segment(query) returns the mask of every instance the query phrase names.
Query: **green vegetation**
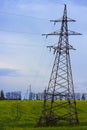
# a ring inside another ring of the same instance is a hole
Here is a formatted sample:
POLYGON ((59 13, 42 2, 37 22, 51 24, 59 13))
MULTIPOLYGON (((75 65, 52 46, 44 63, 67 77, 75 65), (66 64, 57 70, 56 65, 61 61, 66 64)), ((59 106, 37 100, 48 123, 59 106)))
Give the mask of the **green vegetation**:
POLYGON ((1 90, 0 93, 0 100, 4 100, 5 99, 3 90, 1 90))
POLYGON ((77 106, 79 119, 80 123, 79 126, 75 126, 71 127, 70 126, 66 127, 62 126, 64 127, 54 127, 38 128, 37 126, 37 122, 42 110, 43 105, 43 101, 38 100, 36 101, 29 101, 23 100, 25 101, 20 101, 14 100, 16 101, 9 100, 5 101, 7 100, 0 100, 0 130, 87 130, 87 102, 86 100, 81 101, 77 101, 77 106))

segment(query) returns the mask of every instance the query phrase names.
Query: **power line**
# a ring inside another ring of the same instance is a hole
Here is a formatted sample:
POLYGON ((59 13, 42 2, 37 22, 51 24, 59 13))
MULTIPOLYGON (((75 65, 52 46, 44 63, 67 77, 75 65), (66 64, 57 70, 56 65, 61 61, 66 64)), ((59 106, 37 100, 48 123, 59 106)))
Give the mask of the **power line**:
POLYGON ((41 33, 36 33, 26 32, 13 30, 4 29, 0 29, 1 32, 5 32, 18 33, 24 34, 35 35, 41 35, 41 33))
POLYGON ((13 15, 19 17, 30 17, 36 19, 43 20, 47 20, 48 22, 48 19, 44 18, 42 18, 34 16, 29 15, 19 14, 7 12, 2 11, 4 12, 0 12, 1 15, 13 15))
POLYGON ((29 44, 25 44, 24 42, 24 44, 20 43, 16 43, 8 42, 0 42, 0 45, 6 45, 17 46, 30 47, 44 47, 44 46, 40 44, 40 45, 29 44))

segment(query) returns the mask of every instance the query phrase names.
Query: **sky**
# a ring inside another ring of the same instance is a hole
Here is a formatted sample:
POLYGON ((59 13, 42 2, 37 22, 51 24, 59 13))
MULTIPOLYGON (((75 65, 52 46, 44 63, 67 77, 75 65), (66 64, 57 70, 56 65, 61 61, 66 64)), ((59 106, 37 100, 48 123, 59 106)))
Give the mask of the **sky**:
POLYGON ((42 37, 43 32, 44 33, 49 33, 60 29, 60 23, 55 26, 51 23, 50 22, 51 19, 57 19, 61 18, 63 14, 64 4, 67 4, 67 8, 68 16, 69 17, 76 20, 75 24, 74 22, 69 24, 69 29, 83 34, 80 36, 73 36, 69 38, 70 42, 70 44, 74 46, 75 49, 76 47, 76 51, 71 51, 71 62, 73 75, 74 85, 75 92, 83 92, 87 93, 87 59, 86 61, 87 55, 87 4, 87 0, 32 0, 0 0, 0 90, 2 90, 2 88, 5 92, 14 91, 21 91, 23 95, 25 94, 31 83, 31 90, 34 92, 41 92, 47 87, 54 59, 55 55, 54 57, 52 50, 51 52, 47 48, 46 46, 50 45, 54 45, 58 40, 58 36, 56 39, 55 37, 49 38, 42 37))

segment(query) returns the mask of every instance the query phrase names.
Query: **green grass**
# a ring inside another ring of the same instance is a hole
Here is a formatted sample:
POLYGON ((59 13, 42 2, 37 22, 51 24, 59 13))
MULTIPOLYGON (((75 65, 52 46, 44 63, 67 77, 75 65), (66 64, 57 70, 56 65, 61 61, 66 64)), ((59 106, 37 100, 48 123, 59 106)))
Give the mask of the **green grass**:
POLYGON ((77 101, 77 105, 79 120, 80 122, 79 126, 75 126, 71 127, 68 126, 64 127, 65 126, 61 127, 55 127, 37 128, 37 122, 41 113, 43 105, 43 101, 25 101, 27 100, 21 101, 12 101, 9 100, 5 101, 0 101, 0 130, 87 130, 87 101, 77 101))

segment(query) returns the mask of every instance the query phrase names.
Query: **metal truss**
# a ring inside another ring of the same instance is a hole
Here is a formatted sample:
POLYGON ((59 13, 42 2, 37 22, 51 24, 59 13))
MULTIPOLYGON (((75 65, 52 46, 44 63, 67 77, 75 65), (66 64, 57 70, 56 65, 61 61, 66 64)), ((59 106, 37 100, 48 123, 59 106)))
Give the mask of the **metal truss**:
POLYGON ((64 9, 64 11, 62 19, 58 20, 52 20, 49 22, 54 22, 54 26, 57 22, 61 22, 61 28, 59 32, 55 32, 47 34, 43 34, 44 37, 45 35, 47 39, 48 36, 57 35, 59 35, 59 41, 57 46, 48 46, 51 50, 51 48, 53 49, 55 54, 55 58, 51 74, 50 79, 48 84, 48 88, 44 91, 44 105, 43 109, 42 114, 40 117, 38 124, 40 126, 47 126, 64 125, 74 125, 79 124, 78 116, 76 106, 76 102, 75 98, 73 81, 72 74, 70 59, 70 57, 69 50, 71 49, 76 50, 69 44, 69 40, 68 36, 71 35, 82 35, 79 33, 77 33, 73 31, 68 30, 68 22, 75 22, 75 20, 73 20, 67 17, 67 9, 65 4, 64 9))

